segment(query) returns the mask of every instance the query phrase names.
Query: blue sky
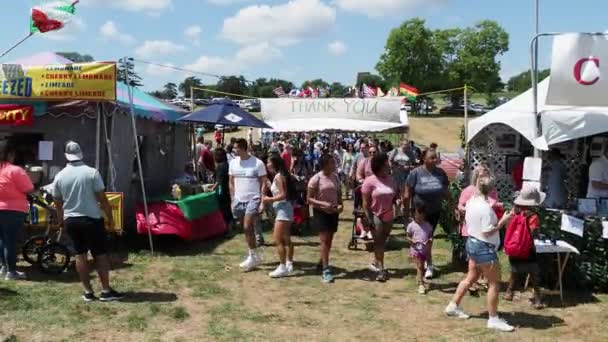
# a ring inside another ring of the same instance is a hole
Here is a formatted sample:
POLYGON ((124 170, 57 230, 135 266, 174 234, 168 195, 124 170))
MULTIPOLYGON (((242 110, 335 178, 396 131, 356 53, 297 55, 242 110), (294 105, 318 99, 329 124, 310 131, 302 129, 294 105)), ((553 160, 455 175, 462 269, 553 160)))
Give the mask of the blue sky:
MULTIPOLYGON (((243 74, 248 80, 260 77, 278 77, 290 80, 298 84, 305 80, 318 78, 352 84, 358 71, 373 71, 390 30, 411 17, 423 17, 431 28, 466 27, 484 19, 497 20, 510 35, 510 50, 501 58, 503 79, 527 69, 529 62, 528 46, 534 30, 534 0, 291 0, 149 0, 81 0, 76 18, 62 31, 34 36, 1 61, 5 62, 44 51, 74 51, 93 55, 98 60, 114 60, 126 56, 217 74, 243 74)), ((608 0, 541 0, 541 31, 606 31, 607 27, 608 0)), ((43 0, 4 0, 0 17, 4 27, 0 49, 6 48, 27 34, 29 8, 43 0)), ((182 73, 137 63, 135 68, 144 77, 145 89, 152 90, 169 81, 180 82, 186 75, 182 73)), ((541 45, 541 64, 549 65, 551 43, 546 38, 541 45)), ((216 83, 215 79, 202 76, 204 83, 216 83)))

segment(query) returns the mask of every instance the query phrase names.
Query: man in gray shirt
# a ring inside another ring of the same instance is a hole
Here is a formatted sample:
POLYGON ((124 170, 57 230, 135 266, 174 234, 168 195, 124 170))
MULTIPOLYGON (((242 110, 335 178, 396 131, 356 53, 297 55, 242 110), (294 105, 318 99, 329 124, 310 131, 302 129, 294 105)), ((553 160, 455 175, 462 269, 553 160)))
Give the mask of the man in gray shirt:
POLYGON ((88 302, 96 300, 90 281, 90 272, 87 258, 89 250, 95 260, 102 288, 101 296, 98 298, 102 301, 113 301, 122 299, 123 295, 113 290, 109 284, 109 273, 110 267, 106 243, 107 237, 101 210, 103 210, 109 227, 114 226, 111 206, 105 195, 103 181, 98 171, 84 164, 82 152, 78 143, 71 141, 66 144, 65 153, 68 164, 55 178, 53 195, 57 207, 59 219, 63 224, 74 245, 76 252, 76 268, 85 291, 82 297, 84 301, 88 302))

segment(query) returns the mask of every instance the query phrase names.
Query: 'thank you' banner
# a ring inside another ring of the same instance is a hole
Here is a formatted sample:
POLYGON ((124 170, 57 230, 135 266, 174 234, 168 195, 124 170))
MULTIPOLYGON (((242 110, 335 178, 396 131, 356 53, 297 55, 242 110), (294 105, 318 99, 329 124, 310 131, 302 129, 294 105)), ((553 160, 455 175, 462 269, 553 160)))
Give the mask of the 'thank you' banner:
POLYGON ((35 66, 25 66, 13 64, 2 64, 0 71, 0 100, 49 100, 53 101, 76 100, 107 101, 116 101, 116 63, 75 63, 75 64, 35 66))
POLYGON ((556 36, 553 43, 553 47, 550 84, 545 104, 552 105, 577 106, 608 106, 608 61, 608 40, 606 36, 573 33, 556 36))
POLYGON ((401 104, 402 98, 397 97, 393 98, 342 98, 296 99, 287 98, 273 99, 261 99, 261 104, 264 120, 271 121, 276 121, 288 119, 342 119, 401 123, 400 114, 401 104))

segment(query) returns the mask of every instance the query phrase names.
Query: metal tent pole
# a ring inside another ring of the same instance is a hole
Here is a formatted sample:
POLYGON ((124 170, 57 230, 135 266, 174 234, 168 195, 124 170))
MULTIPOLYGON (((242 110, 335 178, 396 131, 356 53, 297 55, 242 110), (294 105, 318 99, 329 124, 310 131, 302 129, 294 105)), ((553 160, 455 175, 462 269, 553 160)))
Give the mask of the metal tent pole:
POLYGON ((149 243, 151 254, 154 255, 154 249, 151 230, 150 224, 148 218, 149 213, 148 208, 146 192, 142 166, 141 159, 139 141, 137 132, 135 115, 133 99, 133 91, 132 87, 129 82, 128 70, 129 64, 129 59, 125 56, 123 60, 125 71, 125 80, 127 85, 128 93, 130 104, 130 113, 133 133, 134 137, 136 154, 136 158, 138 166, 139 175, 142 194, 143 198, 145 221, 146 228, 148 232, 149 243))

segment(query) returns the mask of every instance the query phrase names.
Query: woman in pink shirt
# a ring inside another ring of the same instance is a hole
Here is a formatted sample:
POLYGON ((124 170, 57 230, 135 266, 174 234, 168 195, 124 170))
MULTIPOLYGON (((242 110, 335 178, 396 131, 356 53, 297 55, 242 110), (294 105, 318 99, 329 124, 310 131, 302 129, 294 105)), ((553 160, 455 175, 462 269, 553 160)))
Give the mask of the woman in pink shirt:
MULTIPOLYGON (((477 191, 477 187, 475 185, 480 177, 492 177, 491 172, 487 163, 482 162, 475 168, 471 176, 471 181, 470 185, 463 190, 460 195, 458 205, 457 216, 460 220, 460 232, 463 237, 467 237, 468 233, 465 220, 464 222, 464 215, 467 202, 475 195, 477 191)), ((493 208, 500 205, 498 202, 498 193, 494 188, 488 197, 490 203, 493 208)))
POLYGON ((374 240, 374 252, 375 259, 370 266, 370 270, 377 273, 376 280, 382 282, 387 281, 387 273, 384 267, 384 256, 386 241, 392 229, 394 217, 393 205, 398 195, 398 190, 393 178, 390 174, 389 158, 386 154, 381 153, 373 156, 370 163, 373 174, 366 178, 362 186, 363 207, 369 225, 372 229, 372 233, 374 240))
POLYGON ((322 280, 326 283, 330 283, 334 280, 329 264, 329 255, 335 233, 337 232, 339 220, 339 215, 343 210, 340 181, 336 173, 336 166, 334 158, 328 154, 323 154, 320 158, 320 162, 321 171, 313 176, 308 183, 307 202, 313 207, 314 221, 318 227, 319 231, 322 273, 322 280))
POLYGON ((6 141, 0 141, 0 260, 2 264, 0 271, 0 275, 4 276, 6 280, 17 280, 25 278, 25 274, 17 271, 16 266, 17 256, 16 258, 17 232, 23 229, 29 205, 27 199, 27 194, 33 190, 33 185, 25 170, 12 164, 14 160, 14 153, 9 147, 6 141))

